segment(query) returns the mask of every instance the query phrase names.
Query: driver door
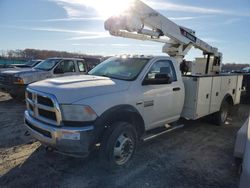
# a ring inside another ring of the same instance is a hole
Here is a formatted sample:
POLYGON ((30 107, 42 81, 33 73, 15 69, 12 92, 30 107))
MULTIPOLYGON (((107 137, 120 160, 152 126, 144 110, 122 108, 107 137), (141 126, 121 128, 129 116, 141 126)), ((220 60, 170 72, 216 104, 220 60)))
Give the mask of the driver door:
POLYGON ((144 109, 143 107, 144 119, 147 130, 161 126, 175 119, 178 114, 176 114, 176 110, 174 110, 175 106, 174 89, 176 86, 177 77, 176 76, 175 70, 171 61, 169 60, 159 60, 154 63, 151 67, 149 71, 146 75, 144 79, 156 79, 155 76, 157 74, 167 74, 171 76, 171 83, 165 84, 159 84, 152 82, 153 84, 142 85, 143 95, 143 101, 144 109))

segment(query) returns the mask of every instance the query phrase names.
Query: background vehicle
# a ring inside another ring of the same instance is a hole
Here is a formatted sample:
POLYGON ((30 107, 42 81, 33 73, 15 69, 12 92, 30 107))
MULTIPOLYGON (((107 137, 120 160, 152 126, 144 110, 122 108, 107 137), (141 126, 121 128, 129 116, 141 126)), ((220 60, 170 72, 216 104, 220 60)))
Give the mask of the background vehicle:
POLYGON ((227 118, 230 107, 239 103, 240 99, 242 80, 242 75, 220 74, 222 54, 215 48, 196 37, 194 31, 177 25, 140 1, 135 1, 134 5, 123 15, 112 17, 105 22, 105 27, 112 35, 142 40, 148 40, 164 43, 163 51, 168 53, 170 57, 160 56, 156 57, 150 56, 130 56, 112 57, 103 62, 90 71, 88 75, 75 76, 45 80, 29 85, 27 89, 27 109, 25 113, 25 125, 32 135, 43 144, 60 152, 73 155, 86 155, 96 147, 100 147, 101 155, 110 165, 125 165, 135 151, 138 141, 152 138, 157 135, 183 126, 174 124, 181 117, 193 120, 210 115, 216 124, 223 125, 227 118), (183 76, 179 68, 184 56, 192 46, 201 49, 207 58, 196 58, 191 75, 183 76))
POLYGON ((7 92, 15 99, 20 99, 20 100, 24 99, 25 90, 28 84, 41 80, 53 77, 57 77, 69 75, 82 74, 86 74, 88 71, 86 63, 83 59, 69 58, 49 58, 32 68, 21 68, 23 69, 18 68, 8 69, 4 71, 0 72, 0 90, 7 92))
POLYGON ((3 65, 0 66, 0 73, 1 71, 2 70, 6 70, 6 68, 18 68, 16 67, 21 68, 30 68, 35 66, 42 61, 44 60, 30 60, 32 61, 28 61, 25 63, 21 64, 17 64, 3 65))
POLYGON ((250 143, 250 134, 249 117, 244 124, 238 132, 237 135, 235 146, 234 155, 237 159, 241 159, 243 160, 242 167, 242 172, 240 182, 240 188, 248 188, 250 184, 250 143))
POLYGON ((39 63, 43 61, 44 60, 32 60, 30 61, 29 61, 23 64, 11 64, 10 67, 27 68, 29 68, 34 67, 39 64, 39 63))
POLYGON ((101 59, 99 58, 89 57, 85 57, 84 59, 87 64, 88 68, 88 72, 89 71, 99 64, 101 61, 101 59))
POLYGON ((245 73, 250 73, 250 67, 246 67, 242 69, 242 72, 245 73))

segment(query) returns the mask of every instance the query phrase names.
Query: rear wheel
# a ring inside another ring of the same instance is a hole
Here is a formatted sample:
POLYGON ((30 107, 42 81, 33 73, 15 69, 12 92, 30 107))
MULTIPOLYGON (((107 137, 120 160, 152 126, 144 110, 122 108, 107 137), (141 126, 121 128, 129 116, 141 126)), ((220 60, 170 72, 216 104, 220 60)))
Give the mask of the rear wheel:
POLYGON ((224 125, 226 121, 229 114, 230 105, 228 101, 226 100, 224 100, 221 105, 220 110, 213 115, 213 119, 215 124, 221 126, 219 125, 224 125))
POLYGON ((136 148, 137 140, 137 134, 135 128, 130 124, 126 122, 119 122, 115 123, 105 132, 103 140, 101 144, 101 157, 104 161, 104 164, 108 166, 109 167, 122 166, 124 165, 130 160, 134 153, 136 148))

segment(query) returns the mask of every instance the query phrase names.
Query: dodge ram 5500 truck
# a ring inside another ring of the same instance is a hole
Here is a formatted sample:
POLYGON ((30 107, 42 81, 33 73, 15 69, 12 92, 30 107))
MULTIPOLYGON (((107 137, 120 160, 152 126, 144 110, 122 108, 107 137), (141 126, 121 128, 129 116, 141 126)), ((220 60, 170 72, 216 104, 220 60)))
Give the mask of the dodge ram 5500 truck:
POLYGON ((87 65, 83 59, 69 58, 49 58, 32 68, 15 68, 4 70, 0 72, 0 90, 7 92, 15 99, 19 100, 23 100, 25 95, 25 90, 28 84, 41 80, 53 77, 57 77, 70 75, 81 74, 86 74, 88 70, 87 69, 87 65))
POLYGON ((27 109, 25 112, 25 125, 31 134, 44 145, 57 151, 67 154, 84 156, 97 147, 100 147, 101 155, 109 164, 122 165, 126 163, 131 157, 135 151, 137 143, 140 139, 145 139, 150 130, 157 128, 163 127, 170 123, 175 122, 181 117, 188 119, 197 119, 209 115, 214 119, 216 124, 221 125, 226 121, 229 107, 239 103, 240 99, 242 75, 207 75, 203 76, 195 75, 182 76, 178 64, 173 58, 167 57, 128 57, 112 57, 103 62, 90 71, 88 75, 78 75, 49 79, 31 84, 27 87, 26 97, 27 109))

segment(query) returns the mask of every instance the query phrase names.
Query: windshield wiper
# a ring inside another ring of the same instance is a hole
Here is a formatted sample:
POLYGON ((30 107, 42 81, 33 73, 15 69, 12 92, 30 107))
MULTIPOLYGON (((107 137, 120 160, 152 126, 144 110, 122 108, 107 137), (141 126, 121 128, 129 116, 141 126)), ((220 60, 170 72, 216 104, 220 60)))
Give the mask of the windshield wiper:
POLYGON ((103 74, 98 76, 106 77, 110 77, 111 76, 107 74, 103 74))

